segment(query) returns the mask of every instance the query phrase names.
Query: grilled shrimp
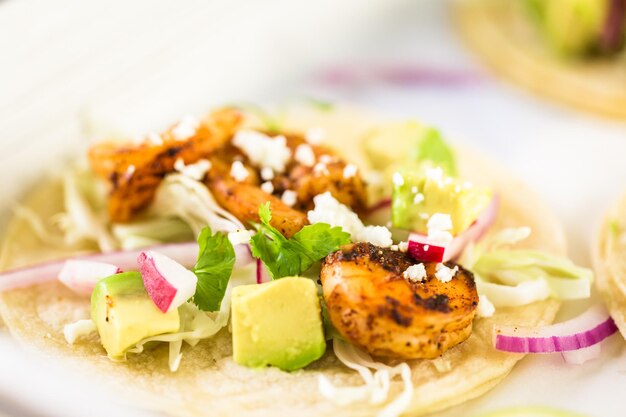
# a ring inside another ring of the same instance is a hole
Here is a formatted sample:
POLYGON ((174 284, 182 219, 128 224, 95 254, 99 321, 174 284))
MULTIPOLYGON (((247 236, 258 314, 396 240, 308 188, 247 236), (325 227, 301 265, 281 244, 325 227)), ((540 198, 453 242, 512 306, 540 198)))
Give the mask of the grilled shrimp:
MULTIPOLYGON (((348 164, 331 149, 320 145, 308 145, 312 148, 317 163, 313 166, 304 165, 295 160, 288 166, 287 173, 274 179, 274 188, 279 192, 289 189, 294 190, 297 194, 297 201, 296 208, 305 211, 313 208, 313 197, 328 191, 340 202, 359 212, 366 206, 366 196, 365 183, 358 172, 345 171, 348 164)), ((294 154, 299 146, 307 143, 300 135, 286 134, 287 144, 294 154)))
POLYGON ((470 272, 459 266, 459 270, 451 281, 444 283, 435 277, 436 263, 425 263, 427 278, 422 282, 410 282, 403 278, 403 272, 415 262, 404 253, 378 247, 368 243, 356 243, 345 247, 324 259, 321 271, 323 292, 331 321, 343 337, 375 356, 406 359, 435 358, 450 348, 466 340, 471 333, 478 297, 473 277, 470 272))
POLYGON ((145 141, 139 144, 123 144, 107 142, 96 145, 89 150, 88 156, 91 167, 102 178, 110 182, 111 188, 108 205, 109 217, 114 221, 128 221, 135 213, 144 208, 151 202, 162 179, 168 173, 174 171, 175 161, 180 158, 187 164, 209 156, 227 143, 242 123, 242 115, 233 109, 223 109, 202 120, 193 134, 187 139, 181 139, 175 135, 175 127, 163 133, 157 141, 145 141))
POLYGON ((259 215, 259 207, 269 201, 272 212, 272 219, 270 224, 280 231, 285 237, 290 238, 308 223, 306 214, 288 206, 278 198, 272 195, 266 193, 259 188, 253 185, 243 183, 239 183, 227 177, 221 178, 216 178, 209 176, 206 181, 208 187, 214 196, 219 205, 231 213, 247 226, 249 222, 260 222, 259 215))

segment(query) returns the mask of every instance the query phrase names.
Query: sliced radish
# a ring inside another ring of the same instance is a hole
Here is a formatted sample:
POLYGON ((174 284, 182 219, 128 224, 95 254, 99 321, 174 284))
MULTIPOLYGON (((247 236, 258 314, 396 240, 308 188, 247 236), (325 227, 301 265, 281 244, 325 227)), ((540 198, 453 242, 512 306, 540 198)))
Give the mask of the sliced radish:
POLYGON ((90 295, 95 287, 97 282, 101 279, 122 272, 122 269, 112 264, 86 260, 66 260, 57 278, 65 285, 78 294, 85 295, 90 295))
POLYGON ((193 296, 196 290, 197 278, 195 274, 180 264, 166 256, 154 251, 141 252, 137 260, 144 284, 146 290, 158 308, 165 313, 177 308, 193 296))
MULTIPOLYGON (((604 306, 596 305, 574 319, 548 326, 530 328, 526 327, 494 326, 494 347, 499 350, 518 353, 547 353, 576 351, 594 346, 617 331, 617 327, 604 306)), ((584 357, 580 355, 571 356, 572 361, 588 359, 599 352, 595 349, 591 349, 581 353, 584 357)))
POLYGON ((420 261, 435 262, 446 262, 454 259, 458 257, 469 243, 478 241, 486 232, 490 226, 494 223, 498 209, 498 198, 495 196, 487 207, 468 229, 455 237, 448 243, 444 244, 439 241, 434 241, 428 236, 417 233, 410 233, 408 241, 408 254, 415 259, 420 261))

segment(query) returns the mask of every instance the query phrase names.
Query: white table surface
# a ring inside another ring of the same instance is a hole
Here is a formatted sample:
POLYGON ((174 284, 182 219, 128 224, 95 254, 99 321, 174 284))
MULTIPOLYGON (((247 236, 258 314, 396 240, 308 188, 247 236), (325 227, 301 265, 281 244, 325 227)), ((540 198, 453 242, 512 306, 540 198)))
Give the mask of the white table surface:
MULTIPOLYGON (((441 128, 448 135, 466 141, 497 158, 533 186, 552 206, 566 227, 571 257, 577 262, 589 266, 589 246, 598 220, 613 199, 626 189, 626 125, 575 111, 544 101, 492 77, 463 46, 452 28, 446 2, 397 0, 362 3, 356 0, 304 2, 273 0, 267 2, 221 1, 111 1, 107 2, 13 0, 0 2, 0 168, 3 180, 2 214, 6 220, 9 203, 41 175, 57 168, 65 156, 84 150, 85 120, 94 120, 137 132, 160 127, 188 112, 200 113, 213 105, 234 100, 273 102, 305 96, 344 101, 371 107, 392 114, 417 118, 441 128), (409 86, 392 84, 371 75, 382 67, 407 68, 424 74, 436 70, 454 74, 478 76, 479 82, 438 83, 426 78, 409 86), (322 82, 319 75, 334 67, 347 68, 361 77, 350 85, 337 86, 322 82)), ((580 366, 565 366, 558 355, 526 358, 503 383, 486 395, 446 415, 469 415, 503 406, 533 404, 558 406, 598 417, 621 416, 626 376, 625 342, 616 335, 603 344, 603 358, 580 366)))

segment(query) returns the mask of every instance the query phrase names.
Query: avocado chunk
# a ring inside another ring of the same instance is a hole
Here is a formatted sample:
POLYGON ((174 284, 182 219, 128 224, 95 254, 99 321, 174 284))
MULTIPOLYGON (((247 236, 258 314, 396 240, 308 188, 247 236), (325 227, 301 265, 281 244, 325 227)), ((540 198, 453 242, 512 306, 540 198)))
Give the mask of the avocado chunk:
POLYGON ((438 213, 449 214, 452 221, 452 234, 457 235, 469 227, 489 204, 493 196, 490 189, 475 187, 468 183, 464 183, 454 178, 444 176, 441 170, 437 168, 422 170, 401 170, 394 175, 392 202, 392 222, 394 227, 413 231, 424 234, 428 232, 427 225, 428 221, 433 214, 438 213))
POLYGON ((98 282, 91 296, 91 317, 96 326, 103 346, 111 358, 123 358, 126 350, 143 339, 151 336, 178 331, 180 327, 179 314, 177 308, 165 314, 156 306, 144 288, 142 277, 139 272, 126 272, 107 277, 98 282))
POLYGON ((297 370, 320 358, 326 350, 320 303, 315 283, 311 279, 299 277, 286 277, 268 283, 239 286, 234 288, 232 294, 232 319, 233 353, 235 362, 244 366, 255 368, 274 366, 287 371, 297 370))

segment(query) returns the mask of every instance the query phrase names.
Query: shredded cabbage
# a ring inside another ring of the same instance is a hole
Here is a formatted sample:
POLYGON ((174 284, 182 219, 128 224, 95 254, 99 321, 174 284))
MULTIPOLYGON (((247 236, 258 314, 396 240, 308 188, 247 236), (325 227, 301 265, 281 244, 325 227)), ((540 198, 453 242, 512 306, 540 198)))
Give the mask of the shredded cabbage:
POLYGON ((333 338, 334 353, 343 364, 359 373, 365 384, 360 386, 337 387, 324 375, 319 375, 318 386, 321 395, 338 405, 344 406, 367 400, 372 405, 381 404, 387 401, 392 379, 399 375, 402 380, 404 387, 401 393, 378 413, 377 417, 396 417, 402 414, 409 406, 413 393, 413 385, 411 377, 411 370, 408 364, 404 363, 394 366, 390 366, 373 360, 370 355, 351 344, 339 338, 333 338))
POLYGON ((576 265, 569 259, 534 250, 520 249, 504 249, 504 245, 512 245, 530 236, 530 227, 504 229, 479 246, 468 248, 463 258, 466 266, 472 270, 476 278, 477 288, 480 295, 486 295, 495 307, 519 306, 553 297, 565 300, 589 298, 593 275, 590 270, 576 265))
POLYGON ((154 336, 146 338, 137 343, 133 348, 127 350, 127 353, 139 353, 143 352, 145 344, 152 342, 169 342, 169 367, 172 372, 177 371, 183 355, 181 351, 184 341, 191 346, 197 345, 200 340, 209 338, 216 334, 223 328, 227 326, 230 313, 230 288, 229 286, 222 301, 220 310, 217 312, 205 312, 200 310, 192 303, 185 303, 179 309, 181 326, 178 332, 154 336))
POLYGON ((96 241, 102 252, 108 252, 117 249, 117 244, 109 232, 107 227, 106 214, 93 202, 98 198, 94 194, 98 187, 91 175, 81 171, 67 173, 63 178, 65 212, 60 218, 60 226, 65 232, 66 243, 71 245, 83 239, 96 241))
POLYGON ((20 219, 27 223, 38 238, 44 243, 58 247, 62 247, 66 245, 66 241, 62 238, 49 231, 40 216, 34 211, 28 207, 20 205, 13 206, 13 212, 16 218, 20 219))
POLYGON ((180 174, 169 174, 160 185, 150 210, 153 215, 161 217, 178 217, 190 226, 196 236, 205 226, 209 225, 213 231, 221 231, 230 232, 245 228, 241 222, 233 215, 219 206, 206 186, 195 180, 180 174))
POLYGON ((176 242, 192 240, 194 239, 193 233, 188 224, 178 218, 166 217, 162 217, 129 223, 119 224, 112 225, 112 233, 118 239, 123 250, 130 250, 166 242, 176 242))

